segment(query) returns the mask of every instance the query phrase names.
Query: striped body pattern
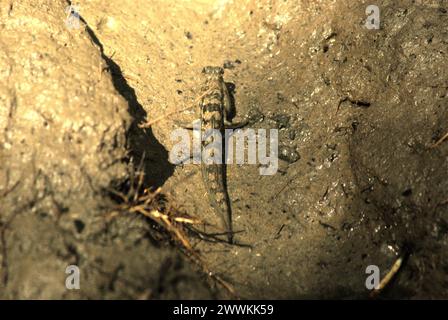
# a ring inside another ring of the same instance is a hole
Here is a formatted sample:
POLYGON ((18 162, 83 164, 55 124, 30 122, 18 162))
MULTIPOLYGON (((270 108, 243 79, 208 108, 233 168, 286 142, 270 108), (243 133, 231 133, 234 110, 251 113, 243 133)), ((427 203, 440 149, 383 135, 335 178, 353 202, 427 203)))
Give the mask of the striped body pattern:
POLYGON ((223 79, 224 70, 219 67, 213 67, 209 66, 204 68, 202 72, 204 79, 202 91, 202 98, 200 102, 201 116, 201 150, 203 155, 205 150, 212 157, 221 159, 218 163, 214 162, 201 161, 201 167, 202 177, 208 196, 210 203, 220 218, 223 226, 227 234, 227 239, 229 243, 233 243, 230 200, 228 195, 226 181, 226 172, 224 148, 224 118, 230 107, 230 97, 225 83, 223 79), (214 130, 219 131, 221 141, 216 141, 218 136, 211 134, 214 130))

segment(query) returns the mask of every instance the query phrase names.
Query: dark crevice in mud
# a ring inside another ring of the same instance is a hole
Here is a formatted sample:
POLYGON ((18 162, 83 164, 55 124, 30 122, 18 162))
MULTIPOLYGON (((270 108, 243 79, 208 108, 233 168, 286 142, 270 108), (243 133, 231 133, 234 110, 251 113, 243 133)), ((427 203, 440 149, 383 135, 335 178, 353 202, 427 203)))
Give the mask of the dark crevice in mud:
POLYGON ((143 163, 143 171, 145 175, 144 186, 156 189, 164 184, 167 179, 174 173, 174 165, 168 161, 168 152, 165 148, 156 138, 153 133, 151 128, 141 128, 138 126, 146 121, 147 113, 138 101, 135 91, 128 83, 124 77, 121 68, 112 58, 105 55, 103 45, 83 17, 80 15, 80 20, 85 24, 86 30, 92 40, 100 49, 101 55, 108 67, 108 71, 110 72, 115 89, 125 98, 128 103, 129 108, 128 110, 133 119, 132 123, 127 133, 127 146, 129 153, 129 159, 133 159, 133 163, 143 163))
POLYGON ((341 105, 346 102, 349 102, 353 107, 368 108, 371 106, 371 103, 368 101, 353 99, 349 97, 343 97, 345 98, 341 99, 338 105, 338 110, 339 110, 341 105))

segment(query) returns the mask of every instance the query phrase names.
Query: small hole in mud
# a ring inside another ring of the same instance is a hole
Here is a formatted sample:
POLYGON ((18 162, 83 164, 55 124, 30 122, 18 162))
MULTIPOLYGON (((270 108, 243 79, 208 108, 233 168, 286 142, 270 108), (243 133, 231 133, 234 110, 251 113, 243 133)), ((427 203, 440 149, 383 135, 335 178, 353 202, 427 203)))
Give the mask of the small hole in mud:
POLYGON ((412 194, 412 189, 406 189, 406 190, 402 192, 402 196, 407 197, 411 196, 412 194))
POLYGON ((85 226, 84 222, 80 220, 79 221, 78 219, 74 221, 74 224, 77 232, 80 233, 84 230, 85 226))

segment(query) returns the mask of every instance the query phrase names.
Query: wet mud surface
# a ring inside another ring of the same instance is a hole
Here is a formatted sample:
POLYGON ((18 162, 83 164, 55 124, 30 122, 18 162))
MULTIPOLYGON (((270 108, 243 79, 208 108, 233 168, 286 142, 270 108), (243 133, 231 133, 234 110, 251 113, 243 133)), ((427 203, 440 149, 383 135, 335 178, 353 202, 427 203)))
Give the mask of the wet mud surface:
POLYGON ((140 215, 111 215, 117 203, 110 190, 128 190, 132 173, 137 163, 145 174, 143 184, 153 190, 160 187, 173 207, 208 223, 200 228, 205 233, 219 232, 219 220, 208 203, 198 164, 172 165, 168 154, 175 143, 169 136, 181 124, 199 118, 198 102, 202 67, 209 65, 224 66, 224 78, 233 93, 237 120, 248 117, 252 129, 279 129, 279 166, 276 175, 260 176, 258 165, 227 165, 227 184, 232 206, 236 245, 202 239, 190 232, 189 239, 211 271, 229 283, 240 298, 366 298, 370 294, 365 285, 367 265, 378 265, 383 277, 401 253, 408 253, 402 269, 381 298, 447 298, 448 198, 448 142, 433 145, 448 132, 448 30, 448 14, 443 2, 401 1, 380 1, 381 30, 365 29, 367 1, 142 1, 79 1, 80 29, 66 27, 66 1, 10 1, 0 3, 0 277, 0 298, 118 298, 122 299, 229 298, 229 293, 213 281, 174 244, 154 236, 154 225, 140 215), (81 269, 81 290, 65 289, 65 268, 72 263, 81 269))

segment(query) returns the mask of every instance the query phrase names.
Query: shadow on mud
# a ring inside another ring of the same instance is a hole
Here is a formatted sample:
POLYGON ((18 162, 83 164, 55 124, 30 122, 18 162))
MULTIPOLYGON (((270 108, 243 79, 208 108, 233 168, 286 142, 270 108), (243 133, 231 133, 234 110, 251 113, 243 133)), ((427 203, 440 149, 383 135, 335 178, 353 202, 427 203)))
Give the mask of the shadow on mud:
POLYGON ((164 184, 164 182, 174 173, 174 166, 168 160, 168 152, 164 147, 155 137, 151 128, 141 128, 138 126, 146 121, 146 112, 138 101, 134 89, 130 87, 123 75, 120 67, 112 58, 108 57, 104 54, 103 46, 93 31, 82 17, 80 17, 81 21, 85 24, 86 30, 91 37, 94 43, 100 48, 102 57, 105 61, 111 74, 115 89, 127 100, 129 108, 128 110, 132 118, 132 123, 127 133, 127 148, 129 153, 129 157, 134 165, 142 164, 142 168, 145 175, 144 186, 156 189, 164 184))

